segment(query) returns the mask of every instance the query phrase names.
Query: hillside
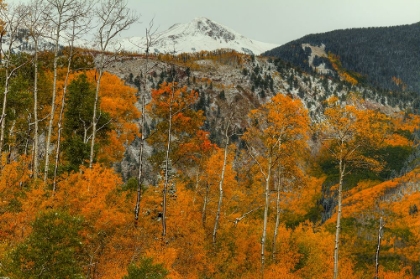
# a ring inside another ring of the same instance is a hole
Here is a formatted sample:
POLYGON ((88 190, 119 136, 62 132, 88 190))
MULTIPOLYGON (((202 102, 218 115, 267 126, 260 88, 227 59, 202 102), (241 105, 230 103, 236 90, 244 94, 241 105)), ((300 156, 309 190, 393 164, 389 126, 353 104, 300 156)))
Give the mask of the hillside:
POLYGON ((337 78, 337 70, 334 70, 331 59, 327 54, 337 55, 343 69, 357 80, 379 90, 388 91, 413 91, 420 95, 420 75, 419 71, 420 65, 420 52, 418 51, 420 43, 420 22, 411 25, 371 28, 358 28, 334 31, 325 33, 308 35, 266 52, 263 55, 278 57, 308 72, 313 72, 317 66, 318 71, 326 66, 337 78), (317 54, 315 48, 322 48, 323 52, 317 54))
MULTIPOLYGON (((0 247, 1 276, 39 274, 41 266, 51 266, 41 255, 39 248, 53 258, 59 269, 47 271, 52 274, 67 274, 67 259, 71 260, 73 269, 87 278, 120 278, 139 269, 154 270, 171 278, 230 278, 259 277, 261 270, 261 248, 265 248, 264 274, 268 278, 322 278, 331 276, 333 267, 332 255, 337 215, 338 166, 336 158, 330 153, 337 145, 326 145, 321 139, 329 135, 331 127, 340 128, 340 121, 351 121, 351 128, 346 146, 355 145, 357 157, 350 157, 343 185, 342 245, 340 262, 342 278, 357 278, 374 273, 370 259, 374 258, 378 221, 381 216, 386 221, 380 274, 388 276, 408 275, 418 277, 418 259, 411 257, 410 251, 418 249, 419 238, 411 221, 418 215, 417 181, 418 152, 413 132, 420 118, 374 100, 363 101, 362 94, 377 95, 369 88, 333 81, 319 75, 310 75, 290 67, 284 61, 221 50, 181 55, 119 56, 107 65, 100 87, 100 108, 97 112, 99 125, 93 166, 88 165, 96 71, 74 71, 70 72, 61 125, 53 124, 54 136, 62 132, 62 149, 55 151, 60 138, 52 138, 56 161, 49 164, 52 171, 57 163, 57 172, 49 172, 46 181, 34 178, 34 129, 26 130, 34 102, 32 97, 33 77, 30 65, 21 68, 12 79, 10 107, 5 126, 7 132, 0 183, 3 202, 0 207, 0 223, 3 242, 0 247), (141 197, 137 220, 133 213, 139 192, 141 197), (354 114, 341 116, 343 120, 335 121, 333 116, 348 111, 354 114), (96 269, 85 267, 93 258, 96 269), (170 151, 165 151, 171 131, 170 151), (166 209, 161 208, 165 203, 162 191, 166 192, 166 209), (261 246, 262 231, 267 244, 261 246), (166 221, 166 232, 162 232, 164 217, 166 221), (271 140, 278 137, 283 144, 271 140), (273 177, 267 179, 267 169, 273 177), (134 257, 136 265, 129 265, 134 257), (173 106, 172 115, 167 111, 173 106)), ((39 59, 43 62, 39 83, 39 118, 47 118, 53 77, 47 53, 39 59)), ((73 62, 84 68, 92 67, 94 59, 87 53, 78 52, 73 62)), ((43 121, 39 127, 39 147, 44 146, 48 125, 43 121)), ((66 69, 60 68, 58 82, 60 97, 66 82, 66 69)), ((19 53, 15 58, 28 59, 27 54, 19 53)), ((57 108, 62 106, 62 99, 58 98, 57 108)), ((62 112, 56 110, 56 120, 62 112)), ((44 153, 38 156, 44 163, 44 153)))
MULTIPOLYGON (((260 56, 224 48, 176 54, 156 52, 145 53, 114 51, 102 43, 102 50, 60 46, 60 36, 50 45, 34 45, 28 50, 19 49, 24 39, 19 21, 8 21, 9 44, 3 50, 0 72, 0 278, 50 278, 121 279, 146 278, 285 279, 328 278, 354 279, 367 278, 420 278, 420 235, 419 231, 420 181, 420 116, 412 113, 415 100, 409 91, 384 92, 357 80, 360 76, 344 67, 337 55, 328 54, 325 45, 304 44, 305 49, 311 50, 310 64, 318 67, 316 71, 305 71, 277 57, 260 56), (329 68, 324 56, 328 57, 339 78, 329 68)), ((119 0, 102 2, 101 16, 94 19, 112 29, 99 28, 100 39, 118 44, 117 33, 138 18, 118 14, 129 15, 124 5, 106 6, 106 3, 122 4, 119 0)), ((191 30, 197 31, 197 25, 208 36, 234 43, 231 32, 205 19, 199 19, 191 30)), ((24 20, 35 15, 44 15, 49 3, 41 1, 42 9, 22 4, 15 12, 24 20)), ((68 6, 73 24, 83 21, 83 1, 78 1, 81 6, 68 6)), ((41 25, 32 23, 30 27, 34 42, 43 35, 41 25)), ((51 25, 58 15, 50 12, 51 25)))

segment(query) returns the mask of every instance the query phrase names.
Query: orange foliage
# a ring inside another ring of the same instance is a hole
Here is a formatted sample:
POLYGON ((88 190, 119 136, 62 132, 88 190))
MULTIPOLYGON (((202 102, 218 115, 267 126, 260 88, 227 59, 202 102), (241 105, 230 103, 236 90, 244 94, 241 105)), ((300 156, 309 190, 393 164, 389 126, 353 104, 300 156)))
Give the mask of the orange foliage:
POLYGON ((360 77, 360 74, 353 73, 351 74, 343 68, 340 59, 340 57, 330 52, 328 54, 328 58, 332 65, 334 70, 338 73, 341 79, 346 81, 354 85, 358 84, 358 80, 353 76, 360 77))
POLYGON ((134 251, 130 249, 131 242, 120 241, 122 234, 130 227, 131 215, 131 211, 126 204, 124 195, 118 195, 117 191, 122 184, 121 177, 112 170, 104 168, 98 165, 94 165, 92 169, 82 168, 81 172, 72 174, 58 184, 58 189, 55 195, 51 201, 51 206, 58 208, 68 209, 71 215, 82 216, 86 224, 82 233, 84 240, 84 244, 91 261, 96 262, 95 269, 90 270, 89 273, 100 278, 115 278, 125 273, 134 251), (122 246, 125 244, 130 246, 122 246))
MULTIPOLYGON (((99 161, 109 163, 121 160, 124 154, 124 147, 131 143, 139 133, 139 127, 132 122, 140 117, 140 113, 135 106, 137 100, 135 94, 137 91, 133 88, 124 84, 122 80, 116 76, 106 72, 102 76, 99 95, 100 97, 100 109, 108 113, 112 120, 112 125, 113 129, 108 133, 112 143, 103 147, 99 152, 98 157, 99 161)), ((95 71, 91 70, 86 73, 89 79, 93 82, 95 81, 95 71)))
MULTIPOLYGON (((127 86, 115 76, 105 72, 102 81, 100 93, 101 110, 110 114, 113 129, 109 134, 107 145, 100 148, 99 160, 103 165, 94 165, 92 169, 82 167, 80 172, 62 174, 55 193, 41 186, 31 178, 31 158, 23 156, 9 163, 3 156, 0 174, 0 262, 4 259, 9 251, 29 235, 36 212, 50 208, 66 210, 72 215, 83 217, 84 227, 80 233, 86 253, 85 272, 90 278, 120 278, 127 273, 127 266, 141 257, 152 257, 154 262, 163 264, 170 273, 168 278, 260 278, 261 235, 263 192, 261 182, 265 179, 263 171, 252 165, 255 161, 241 157, 233 145, 229 147, 223 190, 223 200, 216 244, 211 238, 219 193, 218 185, 223 162, 223 151, 210 141, 207 132, 200 130, 204 120, 204 115, 191 109, 198 97, 196 92, 166 84, 152 92, 152 101, 147 108, 160 126, 149 142, 159 149, 167 139, 165 131, 169 108, 173 108, 173 161, 181 166, 171 180, 173 190, 168 196, 167 237, 161 238, 161 187, 151 185, 143 192, 140 216, 137 225, 132 222, 132 207, 136 198, 134 190, 124 190, 121 176, 105 166, 121 158, 127 145, 138 135, 138 126, 132 122, 141 116, 134 105, 136 101, 135 90, 127 86), (206 210, 202 207, 206 199, 206 210)), ((260 164, 268 163, 269 156, 275 154, 276 162, 269 185, 269 202, 265 278, 332 278, 333 268, 334 235, 328 231, 337 215, 323 223, 309 223, 307 215, 318 205, 324 179, 310 177, 304 172, 308 167, 303 161, 308 152, 304 149, 309 137, 307 112, 299 101, 278 93, 272 101, 250 113, 252 127, 248 129, 244 138, 257 151, 254 155, 260 164), (278 230, 275 260, 269 253, 274 234, 275 206, 273 200, 279 176, 281 179, 281 223, 278 230), (286 226, 293 223, 293 229, 286 226)), ((420 214, 412 208, 420 205, 420 174, 415 170, 402 177, 383 182, 363 181, 343 195, 343 216, 359 224, 372 222, 382 215, 385 221, 385 231, 382 245, 385 254, 400 257, 399 271, 391 271, 380 265, 379 278, 413 278, 411 265, 418 263, 418 252, 420 248, 420 214)), ((367 158, 356 148, 365 143, 371 147, 396 146, 414 146, 408 135, 420 126, 420 117, 401 113, 391 118, 379 112, 362 109, 356 104, 341 106, 336 98, 332 98, 324 114, 332 120, 329 126, 323 126, 323 132, 349 132, 344 148, 349 148, 346 160, 361 161, 379 171, 382 165, 374 158, 367 158)), ((355 255, 370 248, 360 247, 360 243, 371 245, 375 240, 364 241, 359 240, 376 235, 364 228, 355 228, 354 236, 343 230, 343 248, 340 252, 340 278, 358 278, 371 277, 373 264, 368 263, 365 269, 358 267, 355 255)), ((242 63, 242 55, 228 52, 214 53, 201 52, 195 56, 159 57, 186 64, 201 59, 222 60, 226 63, 242 63)), ((65 70, 59 70, 57 106, 60 106, 65 70)), ((341 76, 351 83, 357 83, 355 77, 344 71, 341 76)), ((330 136, 326 148, 333 150, 337 147, 330 136)), ((87 76, 94 82, 94 71, 88 71, 87 76)), ((78 73, 70 74, 70 81, 77 77, 78 73)), ((41 115, 49 114, 46 107, 41 115)))

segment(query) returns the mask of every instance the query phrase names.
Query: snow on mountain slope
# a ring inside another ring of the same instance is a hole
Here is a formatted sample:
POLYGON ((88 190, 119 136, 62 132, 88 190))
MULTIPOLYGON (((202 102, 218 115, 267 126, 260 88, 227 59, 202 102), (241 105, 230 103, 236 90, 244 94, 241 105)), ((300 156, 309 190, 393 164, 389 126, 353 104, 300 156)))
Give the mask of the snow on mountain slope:
MULTIPOLYGON (((249 39, 238 33, 211 20, 206 18, 201 17, 195 19, 188 23, 184 24, 175 24, 167 30, 156 34, 156 39, 155 44, 151 47, 150 52, 155 53, 169 53, 198 52, 203 50, 210 51, 218 49, 232 49, 239 52, 258 55, 266 51, 278 47, 275 44, 265 43, 249 39)), ((114 47, 123 50, 141 53, 145 51, 145 38, 141 37, 122 38, 114 43, 114 47)))

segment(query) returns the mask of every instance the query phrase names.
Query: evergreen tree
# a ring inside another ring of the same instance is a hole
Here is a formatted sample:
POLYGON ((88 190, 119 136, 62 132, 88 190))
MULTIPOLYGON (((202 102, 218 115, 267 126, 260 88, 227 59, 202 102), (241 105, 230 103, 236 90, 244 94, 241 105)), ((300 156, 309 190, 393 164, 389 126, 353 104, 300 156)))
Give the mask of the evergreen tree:
POLYGON ((10 262, 7 264, 12 274, 16 275, 17 278, 39 278, 43 279, 62 278, 83 278, 82 273, 82 263, 83 257, 81 237, 79 236, 79 232, 82 228, 82 219, 72 216, 65 212, 48 211, 40 213, 32 225, 33 231, 25 241, 17 246, 10 254, 10 262))
POLYGON ((167 278, 166 276, 169 272, 164 268, 162 264, 153 264, 153 262, 151 258, 143 258, 140 262, 139 266, 133 264, 128 267, 128 275, 124 276, 123 279, 143 279, 147 278, 152 279, 162 279, 167 278))
MULTIPOLYGON (((95 88, 88 80, 86 74, 82 74, 72 81, 68 88, 67 107, 65 114, 63 133, 65 140, 63 146, 65 158, 68 162, 68 166, 67 167, 69 171, 77 171, 80 165, 84 164, 89 158, 89 153, 90 147, 89 140, 92 130, 93 104, 95 100, 95 88)), ((108 114, 101 112, 102 113, 96 112, 100 117, 97 125, 98 129, 97 134, 98 139, 102 139, 106 138, 106 131, 111 128, 109 124, 110 120, 108 114)))

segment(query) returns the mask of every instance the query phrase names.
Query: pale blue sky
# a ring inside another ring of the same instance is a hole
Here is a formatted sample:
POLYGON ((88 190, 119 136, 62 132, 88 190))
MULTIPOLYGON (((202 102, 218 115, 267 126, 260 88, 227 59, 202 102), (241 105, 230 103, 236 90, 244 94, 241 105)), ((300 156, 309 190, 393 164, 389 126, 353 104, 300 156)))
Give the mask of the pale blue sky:
POLYGON ((270 43, 283 44, 308 34, 324 32, 340 29, 360 27, 392 26, 420 22, 420 0, 128 0, 129 7, 137 10, 141 15, 142 24, 137 24, 122 36, 144 36, 144 31, 148 22, 154 17, 155 26, 159 26, 159 30, 163 31, 176 23, 186 23, 197 17, 206 17, 234 30, 249 38, 270 43))

